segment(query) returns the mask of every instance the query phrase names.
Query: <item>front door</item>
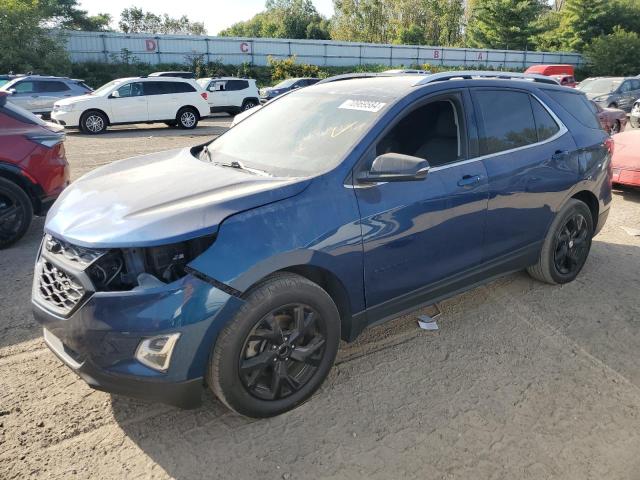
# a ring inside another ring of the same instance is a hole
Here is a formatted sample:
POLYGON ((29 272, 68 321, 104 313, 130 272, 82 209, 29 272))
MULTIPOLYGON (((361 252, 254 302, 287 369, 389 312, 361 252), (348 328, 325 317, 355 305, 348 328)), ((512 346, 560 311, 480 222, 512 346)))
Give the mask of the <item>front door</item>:
POLYGON ((229 94, 226 90, 227 80, 213 80, 208 87, 208 104, 209 102, 211 112, 218 112, 225 111, 228 107, 230 103, 229 100, 229 94))
POLYGON ((117 88, 118 96, 109 98, 109 104, 111 113, 110 117, 111 123, 123 123, 146 122, 148 118, 147 98, 144 94, 142 82, 131 82, 117 88))
MULTIPOLYGON (((354 184, 361 215, 364 255, 364 273, 367 308, 378 307, 379 311, 391 312, 420 302, 416 300, 435 283, 456 276, 479 264, 482 258, 484 227, 487 204, 487 176, 482 161, 469 161, 467 126, 464 104, 469 102, 468 94, 466 90, 436 97, 409 111, 374 146, 361 168, 367 169, 377 155, 392 152, 425 158, 432 168, 426 178, 420 181, 392 182, 370 186, 354 184)), ((377 320, 373 314, 368 322, 377 320)))

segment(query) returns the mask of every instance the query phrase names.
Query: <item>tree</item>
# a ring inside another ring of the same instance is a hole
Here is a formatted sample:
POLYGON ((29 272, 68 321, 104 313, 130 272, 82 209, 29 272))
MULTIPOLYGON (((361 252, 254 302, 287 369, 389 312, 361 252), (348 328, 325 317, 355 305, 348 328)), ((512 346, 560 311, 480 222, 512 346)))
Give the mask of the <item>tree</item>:
POLYGON ((252 18, 246 21, 237 23, 219 33, 220 36, 236 36, 303 39, 330 39, 329 21, 318 13, 311 0, 266 0, 266 10, 257 14, 252 18))
POLYGON ((611 34, 595 38, 585 50, 585 54, 590 65, 592 75, 608 75, 621 76, 636 75, 640 70, 640 36, 635 32, 628 32, 619 27, 615 27, 611 34))
POLYGON ((47 73, 52 72, 65 73, 69 71, 70 65, 67 54, 63 47, 63 39, 50 33, 42 27, 46 23, 54 24, 54 20, 38 0, 0 0, 0 43, 3 47, 0 51, 0 71, 29 72, 47 73))
POLYGON ((176 19, 168 16, 167 14, 157 15, 151 12, 146 12, 138 7, 125 8, 121 13, 119 24, 119 29, 126 33, 148 33, 171 34, 196 35, 206 35, 206 30, 202 22, 191 22, 186 15, 176 19))
POLYGON ((561 11, 561 18, 558 32, 561 39, 561 48, 568 51, 580 51, 595 38, 610 32, 606 32, 604 23, 606 12, 608 7, 605 0, 566 0, 561 11))
POLYGON ((538 33, 538 27, 535 20, 548 8, 544 0, 475 0, 473 8, 467 29, 467 42, 469 46, 483 48, 508 49, 528 49, 532 42, 533 37, 538 33))

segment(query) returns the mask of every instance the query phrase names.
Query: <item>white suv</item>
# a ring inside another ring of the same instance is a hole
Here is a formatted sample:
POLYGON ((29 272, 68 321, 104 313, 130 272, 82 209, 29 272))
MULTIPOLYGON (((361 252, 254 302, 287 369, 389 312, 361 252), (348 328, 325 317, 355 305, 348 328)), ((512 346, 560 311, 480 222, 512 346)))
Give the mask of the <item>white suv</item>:
POLYGON ((172 77, 136 77, 113 80, 90 94, 66 99, 55 103, 51 117, 53 121, 66 127, 77 127, 86 133, 95 134, 104 132, 108 125, 163 122, 170 126, 177 126, 187 129, 196 128, 199 119, 209 116, 208 94, 202 90, 194 80, 172 77))
POLYGON ((259 104, 259 94, 255 79, 243 79, 232 77, 217 77, 215 78, 201 78, 197 80, 198 84, 208 92, 208 101, 211 113, 220 112, 224 112, 232 114, 251 109, 259 104))

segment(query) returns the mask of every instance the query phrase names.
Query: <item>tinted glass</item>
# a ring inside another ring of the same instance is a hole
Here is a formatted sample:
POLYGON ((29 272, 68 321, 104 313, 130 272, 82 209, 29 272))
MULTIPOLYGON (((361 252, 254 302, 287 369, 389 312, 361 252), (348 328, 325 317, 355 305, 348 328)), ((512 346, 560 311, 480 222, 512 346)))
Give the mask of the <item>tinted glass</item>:
POLYGON ((185 93, 194 92, 197 90, 193 86, 187 83, 183 82, 166 82, 168 83, 167 87, 171 93, 185 93))
POLYGON ((530 101, 527 92, 497 91, 477 91, 473 93, 481 123, 480 145, 482 154, 489 154, 529 145, 537 142, 537 132, 530 101))
POLYGON ((38 90, 41 92, 61 92, 66 91, 71 89, 63 82, 59 81, 39 81, 38 84, 38 90))
POLYGON ((118 90, 120 97, 124 97, 139 96, 143 95, 143 89, 141 83, 129 83, 119 88, 118 90))
POLYGON ((560 128, 556 122, 546 109, 541 105, 539 101, 534 98, 531 98, 531 104, 534 115, 538 140, 541 141, 548 139, 557 133, 560 128))
POLYGON ((631 86, 632 90, 640 90, 640 80, 634 79, 632 80, 631 81, 631 86))
POLYGON ((235 91, 242 90, 248 88, 248 82, 244 80, 229 80, 226 85, 226 90, 229 91, 235 91))
POLYGON ((600 129, 600 124, 593 110, 589 105, 586 96, 578 93, 574 93, 570 91, 546 90, 544 91, 565 110, 581 123, 589 128, 600 129))
POLYGON ((29 81, 23 81, 18 83, 17 83, 12 86, 16 91, 18 93, 33 93, 36 91, 35 82, 29 81))
POLYGON ((621 93, 625 93, 630 91, 632 90, 631 83, 630 81, 624 81, 619 90, 621 93))
POLYGON ((163 82, 143 82, 145 95, 163 95, 161 94, 172 93, 166 88, 168 83, 163 82))

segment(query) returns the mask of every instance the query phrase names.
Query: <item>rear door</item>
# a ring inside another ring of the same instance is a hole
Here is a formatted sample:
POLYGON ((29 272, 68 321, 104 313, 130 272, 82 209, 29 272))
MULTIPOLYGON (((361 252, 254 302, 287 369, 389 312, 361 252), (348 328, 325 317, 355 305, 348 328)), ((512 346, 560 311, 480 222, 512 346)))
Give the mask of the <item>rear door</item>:
POLYGON ((121 86, 117 90, 119 97, 109 97, 110 119, 112 123, 126 123, 145 122, 149 120, 148 111, 147 98, 144 94, 143 86, 143 82, 131 82, 121 86))
POLYGON ((13 92, 9 99, 12 103, 32 112, 37 111, 39 94, 36 82, 31 80, 24 80, 14 83, 10 88, 13 92))
POLYGON ((247 95, 249 84, 248 80, 242 80, 228 80, 226 84, 226 90, 228 102, 228 106, 241 107, 247 95))
POLYGON ((72 96, 72 92, 70 87, 65 82, 57 80, 40 80, 36 82, 38 94, 39 95, 36 102, 38 111, 51 111, 55 102, 64 98, 72 96))
POLYGON ((184 103, 181 98, 186 93, 196 91, 194 87, 185 82, 165 81, 149 81, 143 83, 148 104, 149 121, 160 120, 174 120, 178 110, 184 103))
POLYGON ((353 183, 360 210, 365 262, 365 288, 368 308, 378 306, 377 314, 372 313, 370 321, 419 303, 428 295, 433 285, 442 280, 464 274, 481 262, 483 249, 483 235, 487 203, 487 176, 483 163, 470 158, 468 142, 469 120, 465 113, 470 102, 466 89, 432 97, 427 101, 409 108, 370 150, 356 172, 368 169, 376 156, 390 152, 416 156, 427 159, 432 167, 425 180, 361 185, 353 183))
POLYGON ((559 195, 563 195, 567 188, 577 182, 577 173, 568 166, 570 155, 576 148, 573 138, 555 114, 536 97, 527 92, 513 89, 473 88, 472 95, 479 131, 479 146, 489 181, 489 196, 485 240, 485 261, 500 259, 506 260, 511 256, 536 254, 554 215, 554 205, 559 204, 559 195))

